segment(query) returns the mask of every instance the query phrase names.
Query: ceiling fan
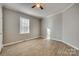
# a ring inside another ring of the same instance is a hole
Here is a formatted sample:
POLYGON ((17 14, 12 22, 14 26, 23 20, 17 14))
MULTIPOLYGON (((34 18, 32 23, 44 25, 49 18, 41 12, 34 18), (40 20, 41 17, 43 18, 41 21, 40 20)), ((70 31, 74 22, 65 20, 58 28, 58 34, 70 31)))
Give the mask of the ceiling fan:
POLYGON ((45 9, 43 7, 43 4, 41 3, 36 3, 31 7, 34 8, 40 8, 41 10, 45 9))

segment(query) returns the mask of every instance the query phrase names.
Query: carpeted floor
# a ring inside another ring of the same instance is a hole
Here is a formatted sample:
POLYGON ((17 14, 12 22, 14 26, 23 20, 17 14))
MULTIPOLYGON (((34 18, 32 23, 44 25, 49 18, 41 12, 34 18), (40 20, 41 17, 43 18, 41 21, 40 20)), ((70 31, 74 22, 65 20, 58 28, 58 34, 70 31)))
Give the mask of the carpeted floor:
POLYGON ((48 40, 39 38, 37 39, 31 40, 20 43, 13 45, 4 47, 1 54, 0 55, 3 56, 78 56, 79 55, 79 51, 61 42, 53 40, 48 40))

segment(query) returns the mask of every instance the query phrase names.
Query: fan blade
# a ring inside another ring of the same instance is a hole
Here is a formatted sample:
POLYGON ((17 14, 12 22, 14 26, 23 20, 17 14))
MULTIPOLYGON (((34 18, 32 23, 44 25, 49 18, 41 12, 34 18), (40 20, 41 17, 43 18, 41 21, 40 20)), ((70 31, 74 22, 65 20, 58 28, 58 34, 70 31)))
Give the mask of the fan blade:
POLYGON ((44 7, 40 6, 41 9, 44 9, 42 8, 44 7))
POLYGON ((37 5, 33 5, 32 8, 33 8, 37 5))

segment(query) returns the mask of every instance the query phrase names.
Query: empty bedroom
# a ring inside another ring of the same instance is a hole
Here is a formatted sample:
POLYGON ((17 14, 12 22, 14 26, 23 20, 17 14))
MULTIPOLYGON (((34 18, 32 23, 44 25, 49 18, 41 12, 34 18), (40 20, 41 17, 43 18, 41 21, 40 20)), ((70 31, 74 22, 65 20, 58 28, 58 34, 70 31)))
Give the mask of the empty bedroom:
POLYGON ((0 56, 79 56, 79 3, 0 3, 0 56))

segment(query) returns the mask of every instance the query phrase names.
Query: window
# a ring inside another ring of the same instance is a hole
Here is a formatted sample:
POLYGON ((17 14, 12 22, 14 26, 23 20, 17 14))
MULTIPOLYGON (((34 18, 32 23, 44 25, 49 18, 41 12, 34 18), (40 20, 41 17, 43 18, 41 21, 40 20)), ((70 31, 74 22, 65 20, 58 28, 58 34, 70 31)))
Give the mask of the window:
POLYGON ((20 17, 20 32, 21 34, 28 33, 29 33, 29 19, 22 17, 20 17))
POLYGON ((52 38, 51 37, 50 38, 51 32, 50 28, 47 28, 47 39, 48 39, 52 38))

